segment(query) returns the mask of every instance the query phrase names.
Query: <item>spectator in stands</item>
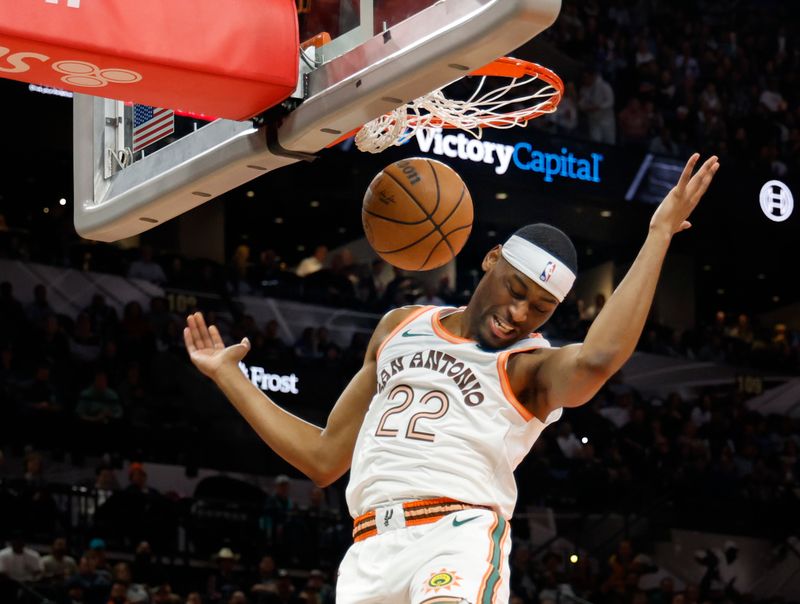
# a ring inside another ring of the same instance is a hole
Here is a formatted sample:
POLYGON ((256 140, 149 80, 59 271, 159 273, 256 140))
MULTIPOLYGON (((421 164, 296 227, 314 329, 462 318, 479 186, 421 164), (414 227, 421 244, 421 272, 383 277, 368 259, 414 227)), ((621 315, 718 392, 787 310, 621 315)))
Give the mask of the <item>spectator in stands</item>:
POLYGON ((132 566, 133 576, 145 586, 155 586, 159 573, 159 569, 157 564, 153 560, 152 550, 149 542, 145 541, 140 541, 135 548, 134 559, 132 566))
POLYGON ((95 562, 95 572, 110 583, 112 580, 112 570, 106 558, 106 542, 101 538, 94 537, 89 544, 89 549, 86 553, 94 556, 95 562))
POLYGON ((214 557, 217 564, 217 569, 207 578, 207 589, 206 598, 211 602, 217 602, 221 604, 227 603, 234 592, 241 591, 243 581, 239 574, 235 568, 236 564, 239 559, 239 555, 234 553, 229 547, 222 547, 214 557))
POLYGON ((279 324, 277 320, 271 319, 265 324, 263 332, 264 338, 262 349, 262 353, 268 361, 278 361, 286 358, 288 352, 285 344, 279 333, 279 324))
POLYGON ((58 585, 63 585, 69 577, 77 573, 78 569, 75 559, 68 555, 67 543, 65 538, 59 537, 54 540, 51 547, 51 552, 42 558, 42 567, 43 579, 58 585))
POLYGON ((329 268, 322 268, 311 273, 306 276, 303 283, 305 292, 312 300, 329 305, 346 306, 354 303, 356 292, 355 287, 358 281, 356 267, 354 263, 352 254, 347 248, 333 255, 329 268))
POLYGON ((288 476, 282 474, 275 477, 273 488, 273 493, 266 499, 262 525, 273 544, 279 559, 285 559, 288 549, 294 545, 288 542, 286 528, 291 514, 296 508, 295 502, 290 496, 291 483, 288 476))
POLYGON ((28 319, 35 329, 43 330, 47 317, 55 313, 50 304, 47 297, 47 288, 42 284, 37 284, 34 288, 33 292, 34 300, 26 307, 25 311, 28 319))
POLYGON ((148 591, 143 584, 133 582, 133 578, 130 565, 125 562, 119 562, 113 566, 113 578, 115 582, 125 586, 125 596, 130 604, 147 604, 150 600, 148 591))
POLYGON ((41 577, 43 572, 41 556, 35 550, 25 547, 25 541, 21 535, 16 535, 11 538, 9 546, 0 551, 0 577, 4 576, 16 582, 25 583, 38 581, 41 577))
POLYGON ((692 410, 690 418, 695 427, 700 428, 711 421, 712 413, 712 399, 709 393, 705 393, 701 398, 699 404, 695 406, 692 410))
POLYGON ((182 258, 176 255, 171 261, 167 270, 167 285, 173 288, 180 289, 191 289, 191 278, 186 269, 182 258))
POLYGON ((276 568, 273 557, 269 555, 265 555, 261 559, 258 566, 258 571, 256 579, 250 590, 254 604, 267 604, 274 598, 277 593, 276 568))
POLYGON ((44 475, 44 461, 41 453, 35 451, 31 451, 25 455, 24 464, 24 473, 23 478, 26 485, 30 487, 35 487, 44 486, 47 482, 44 475))
POLYGON ((107 304, 104 295, 97 293, 93 295, 91 303, 84 311, 88 316, 90 320, 93 332, 98 334, 103 338, 107 338, 113 336, 116 331, 118 320, 117 313, 115 309, 107 304))
POLYGON ((132 604, 127 597, 127 587, 123 582, 114 581, 112 584, 109 597, 108 604, 132 604))
POLYGON ((62 419, 62 408, 61 399, 51 380, 50 365, 47 361, 40 361, 36 366, 33 381, 21 391, 20 426, 25 432, 36 436, 39 442, 47 442, 52 443, 62 419))
POLYGON ((92 330, 91 322, 87 313, 81 312, 77 317, 72 336, 70 340, 70 353, 72 358, 76 361, 85 365, 91 364, 97 360, 101 352, 101 341, 99 335, 92 330))
POLYGON ((525 602, 529 602, 534 601, 537 593, 537 587, 534 580, 533 563, 530 548, 524 543, 518 542, 514 544, 510 562, 511 566, 511 591, 518 596, 525 602))
POLYGON ((163 338, 167 330, 167 326, 177 317, 169 310, 167 299, 162 296, 156 296, 150 299, 149 307, 149 311, 146 316, 146 319, 149 324, 154 335, 158 338, 163 338))
POLYGON ((0 285, 0 334, 6 334, 13 342, 21 334, 27 319, 22 304, 14 297, 12 284, 8 281, 3 281, 0 285))
POLYGON ((276 587, 277 597, 274 601, 275 604, 303 604, 303 600, 296 596, 296 591, 294 586, 288 573, 285 569, 280 569, 278 572, 277 589, 276 587))
POLYGON ((613 591, 624 592, 629 575, 634 567, 634 559, 636 555, 634 552, 632 541, 628 540, 621 540, 618 545, 616 552, 608 558, 609 576, 603 586, 603 591, 609 592, 613 591))
POLYGON ((295 272, 300 277, 305 277, 322 269, 326 258, 328 254, 328 248, 324 245, 318 245, 315 249, 314 253, 310 256, 301 260, 295 272))
POLYGON ((153 350, 153 337, 152 326, 143 312, 141 305, 136 301, 130 301, 124 308, 120 332, 120 345, 126 352, 127 358, 143 360, 151 355, 153 350))
POLYGON ((636 97, 632 97, 620 112, 618 117, 618 121, 620 132, 620 143, 628 145, 643 145, 647 141, 650 134, 650 120, 647 112, 642 102, 636 97))
POLYGON ((174 593, 171 585, 168 581, 164 581, 152 590, 152 604, 180 604, 180 596, 174 593))
POLYGON ((160 285, 167 283, 167 278, 161 266, 153 260, 153 249, 148 245, 143 245, 140 249, 140 258, 132 262, 127 273, 128 278, 141 279, 160 285))
POLYGON ((128 364, 124 378, 117 388, 124 415, 131 418, 135 422, 142 423, 146 420, 147 408, 149 400, 148 394, 141 373, 141 367, 138 362, 134 361, 128 364))
POLYGON ((326 582, 324 573, 318 569, 311 570, 305 586, 297 597, 308 604, 333 604, 334 600, 334 595, 332 587, 326 582))
POLYGON ((598 69, 594 68, 585 73, 583 86, 581 87, 578 105, 587 117, 589 137, 592 141, 610 144, 616 144, 616 127, 614 115, 614 92, 610 85, 603 78, 598 69))
POLYGON ((250 293, 251 289, 248 283, 248 274, 250 263, 250 247, 243 243, 237 246, 231 259, 229 283, 232 295, 246 295, 250 293))
POLYGON ((300 338, 296 343, 294 348, 295 356, 302 359, 314 359, 321 358, 322 355, 318 347, 317 332, 313 327, 305 327, 300 338))
POLYGON ((45 321, 44 330, 38 336, 35 341, 36 354, 38 358, 45 359, 51 363, 53 369, 56 373, 68 371, 68 366, 70 362, 70 341, 58 319, 55 315, 49 315, 45 321))
POLYGON ((102 370, 95 373, 93 384, 81 392, 78 404, 75 411, 78 418, 84 422, 106 424, 116 420, 120 420, 123 416, 123 409, 117 393, 109 387, 107 374, 102 370))
MULTIPOLYGON (((113 502, 118 506, 118 520, 126 523, 124 535, 133 542, 138 542, 142 550, 149 557, 150 543, 163 544, 171 539, 167 531, 173 530, 173 509, 165 498, 159 491, 148 484, 148 476, 143 465, 137 461, 130 464, 128 473, 129 483, 127 487, 117 494, 109 501, 109 505, 113 502)), ((134 575, 151 586, 152 575, 147 577, 134 567, 134 575)))
POLYGON ((79 576, 80 575, 75 574, 67 582, 66 586, 67 596, 64 604, 88 604, 85 591, 84 585, 79 576))
POLYGON ((445 302, 437 293, 438 289, 437 284, 431 282, 425 283, 424 293, 415 299, 415 304, 425 306, 429 305, 440 306, 444 306, 445 302))
POLYGON ((331 348, 339 349, 338 345, 330 339, 330 334, 328 328, 321 326, 317 328, 316 337, 317 349, 322 356, 325 356, 331 348))
POLYGON ((72 579, 79 581, 83 589, 87 604, 106 604, 110 592, 111 584, 106 575, 96 573, 96 568, 97 560, 93 551, 89 550, 81 557, 78 567, 78 574, 72 579))
POLYGON ((243 591, 234 591, 231 595, 226 604, 248 604, 246 596, 243 591))
POLYGON ((557 111, 550 115, 555 124, 557 133, 573 137, 579 125, 579 115, 577 101, 578 95, 574 81, 567 81, 565 85, 565 90, 557 111))
POLYGON ((680 153, 678 145, 674 142, 670 128, 666 127, 662 127, 658 136, 654 137, 649 144, 649 151, 655 154, 675 157, 680 153))

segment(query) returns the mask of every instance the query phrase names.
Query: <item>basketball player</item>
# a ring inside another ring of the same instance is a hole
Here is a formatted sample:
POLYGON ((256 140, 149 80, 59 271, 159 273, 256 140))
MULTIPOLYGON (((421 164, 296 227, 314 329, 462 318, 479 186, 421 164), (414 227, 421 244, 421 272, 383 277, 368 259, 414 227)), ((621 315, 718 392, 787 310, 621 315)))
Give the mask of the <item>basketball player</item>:
POLYGON ((517 497, 513 471, 545 427, 559 418, 563 408, 585 404, 633 353, 649 311, 663 261, 673 235, 691 226, 687 219, 719 169, 716 157, 710 157, 692 177, 699 155, 693 155, 678 182, 654 213, 646 240, 630 270, 593 323, 583 343, 555 349, 533 332, 547 321, 574 284, 577 254, 570 240, 559 230, 543 224, 523 227, 504 244, 489 250, 481 265, 485 273, 466 308, 409 307, 393 310, 383 317, 371 338, 364 364, 336 402, 324 428, 313 426, 279 408, 244 376, 237 365, 251 348, 247 339, 226 349, 215 326, 207 327, 200 312, 189 317, 184 336, 192 362, 217 385, 271 448, 322 487, 351 470, 346 499, 355 521, 354 542, 340 566, 337 603, 460 603, 507 602, 509 595, 509 523, 517 497))

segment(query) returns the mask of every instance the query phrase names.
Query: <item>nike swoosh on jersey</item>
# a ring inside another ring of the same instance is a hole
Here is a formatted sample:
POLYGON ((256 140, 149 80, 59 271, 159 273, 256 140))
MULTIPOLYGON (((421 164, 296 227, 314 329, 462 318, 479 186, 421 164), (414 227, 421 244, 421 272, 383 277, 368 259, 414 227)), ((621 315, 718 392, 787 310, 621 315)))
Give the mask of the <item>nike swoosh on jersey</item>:
POLYGON ((457 527, 476 519, 480 517, 481 516, 474 516, 460 521, 456 518, 453 518, 453 522, 452 523, 454 527, 457 527))
POLYGON ((430 336, 433 334, 429 333, 412 333, 411 330, 407 330, 402 333, 402 337, 411 337, 426 336, 430 336))

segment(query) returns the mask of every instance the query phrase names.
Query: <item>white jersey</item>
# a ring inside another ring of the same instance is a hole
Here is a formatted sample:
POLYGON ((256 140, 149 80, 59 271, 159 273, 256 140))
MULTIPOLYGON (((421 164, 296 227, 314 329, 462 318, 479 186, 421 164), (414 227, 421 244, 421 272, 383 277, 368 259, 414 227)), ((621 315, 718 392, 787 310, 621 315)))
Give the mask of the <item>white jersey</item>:
POLYGON ((356 441, 347 493, 348 506, 352 516, 356 517, 386 502, 445 497, 472 504, 489 506, 506 518, 511 517, 518 496, 513 471, 531 448, 544 428, 560 418, 562 409, 553 410, 544 423, 532 415, 515 397, 508 382, 506 364, 512 353, 550 346, 546 340, 538 336, 526 338, 501 351, 485 351, 474 341, 454 336, 442 326, 441 317, 454 310, 440 307, 423 307, 410 314, 386 339, 377 353, 377 392, 372 400, 356 441))

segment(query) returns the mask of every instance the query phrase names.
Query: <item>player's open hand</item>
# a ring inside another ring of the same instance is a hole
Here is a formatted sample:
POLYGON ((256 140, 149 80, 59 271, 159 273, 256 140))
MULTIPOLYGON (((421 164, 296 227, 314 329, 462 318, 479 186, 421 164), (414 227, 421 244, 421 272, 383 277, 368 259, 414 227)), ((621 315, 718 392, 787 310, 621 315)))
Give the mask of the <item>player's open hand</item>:
POLYGON ((712 156, 706 160, 696 173, 692 174, 700 156, 696 153, 689 158, 678 182, 668 194, 656 210, 651 220, 650 225, 651 230, 662 232, 670 237, 676 233, 690 228, 691 224, 687 219, 697 205, 709 186, 719 167, 718 156, 712 156))
POLYGON ((213 379, 217 376, 220 370, 227 366, 236 366, 244 357, 250 349, 249 339, 244 338, 241 343, 226 348, 216 326, 207 327, 202 313, 198 312, 188 316, 187 325, 184 329, 184 336, 186 347, 192 362, 203 374, 213 379))

